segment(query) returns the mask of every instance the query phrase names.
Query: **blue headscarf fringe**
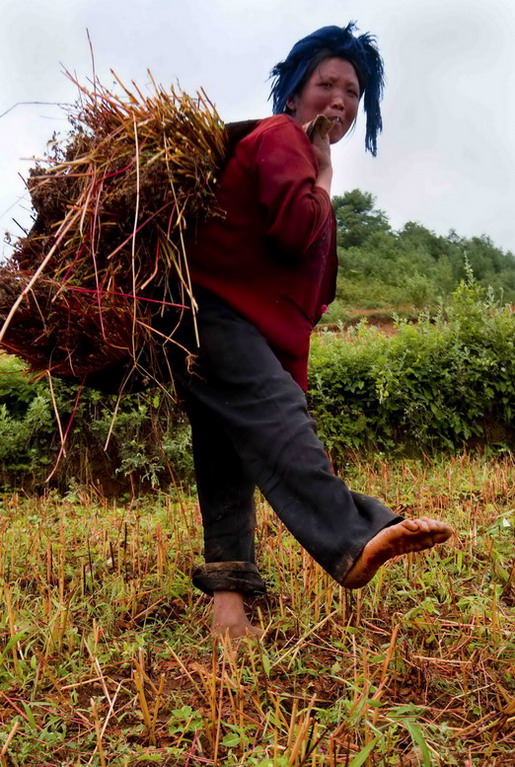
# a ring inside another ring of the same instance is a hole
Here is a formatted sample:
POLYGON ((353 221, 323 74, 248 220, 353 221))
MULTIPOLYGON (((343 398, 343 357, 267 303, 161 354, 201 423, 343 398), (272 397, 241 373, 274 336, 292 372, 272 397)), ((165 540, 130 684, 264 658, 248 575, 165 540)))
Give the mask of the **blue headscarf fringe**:
POLYGON ((361 89, 366 120, 365 148, 375 156, 377 152, 377 134, 383 130, 380 104, 384 87, 384 69, 382 59, 377 47, 375 36, 368 33, 357 36, 353 34, 356 27, 355 22, 350 22, 346 27, 326 26, 301 39, 294 45, 285 61, 278 63, 271 72, 273 82, 270 95, 273 101, 273 114, 279 114, 284 112, 289 98, 296 93, 306 74, 313 59, 320 53, 327 53, 328 58, 334 56, 348 60, 356 70, 361 89))

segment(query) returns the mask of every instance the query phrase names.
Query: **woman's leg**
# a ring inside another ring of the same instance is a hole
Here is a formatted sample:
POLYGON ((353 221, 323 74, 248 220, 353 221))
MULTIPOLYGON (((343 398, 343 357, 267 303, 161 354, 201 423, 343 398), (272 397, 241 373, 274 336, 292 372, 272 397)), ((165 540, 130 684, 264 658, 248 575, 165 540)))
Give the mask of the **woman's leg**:
POLYGON ((316 435, 313 422, 307 412, 305 398, 301 390, 282 366, 266 341, 255 328, 227 307, 215 301, 203 305, 198 319, 202 341, 196 371, 188 381, 189 396, 204 405, 224 426, 246 471, 261 490, 280 518, 301 544, 338 582, 356 588, 367 582, 383 561, 399 553, 428 547, 450 535, 450 527, 422 519, 415 530, 380 502, 368 496, 350 491, 333 473, 322 445, 316 435), (379 533, 379 547, 372 542, 379 533))
POLYGON ((185 402, 192 430, 193 453, 199 501, 203 523, 205 564, 196 570, 193 576, 194 584, 213 597, 213 631, 222 634, 228 632, 231 637, 261 634, 260 630, 252 625, 246 616, 243 599, 244 595, 266 594, 266 588, 255 565, 254 531, 255 527, 254 482, 248 475, 223 426, 202 403, 189 396, 186 391, 185 402))
POLYGON ((255 483, 248 474, 222 424, 203 403, 187 397, 185 404, 191 426, 193 453, 198 496, 204 529, 204 553, 206 562, 211 563, 234 561, 254 563, 254 540, 255 520, 254 495, 255 483))

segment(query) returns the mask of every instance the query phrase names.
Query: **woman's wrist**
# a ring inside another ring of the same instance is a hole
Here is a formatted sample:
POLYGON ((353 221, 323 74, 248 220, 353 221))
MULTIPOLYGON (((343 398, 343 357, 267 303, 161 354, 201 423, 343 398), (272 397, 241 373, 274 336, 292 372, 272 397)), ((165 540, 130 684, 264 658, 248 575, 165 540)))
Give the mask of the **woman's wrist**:
POLYGON ((330 197, 331 191, 331 186, 333 173, 332 166, 320 169, 315 182, 315 186, 318 186, 324 189, 330 197))

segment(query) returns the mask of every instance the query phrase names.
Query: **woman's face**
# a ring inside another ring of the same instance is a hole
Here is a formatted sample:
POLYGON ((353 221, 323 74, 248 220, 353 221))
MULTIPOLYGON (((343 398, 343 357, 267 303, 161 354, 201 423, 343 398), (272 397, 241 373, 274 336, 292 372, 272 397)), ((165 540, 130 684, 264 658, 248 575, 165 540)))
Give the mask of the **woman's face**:
POLYGON ((315 69, 305 84, 300 93, 287 100, 287 106, 291 110, 291 114, 299 124, 304 125, 310 122, 319 114, 323 114, 333 120, 335 124, 329 133, 330 144, 338 142, 347 132, 354 122, 357 114, 360 97, 360 87, 356 72, 352 64, 346 60, 335 57, 331 57, 323 60, 315 69))

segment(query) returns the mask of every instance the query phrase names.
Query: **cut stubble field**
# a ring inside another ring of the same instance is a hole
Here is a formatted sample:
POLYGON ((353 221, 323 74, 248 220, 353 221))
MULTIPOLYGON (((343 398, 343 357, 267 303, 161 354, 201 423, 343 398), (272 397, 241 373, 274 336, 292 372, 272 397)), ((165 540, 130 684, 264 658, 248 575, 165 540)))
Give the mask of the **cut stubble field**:
POLYGON ((448 460, 388 462, 349 465, 347 479, 353 488, 376 495, 405 516, 429 515, 448 520, 458 532, 449 543, 426 554, 414 554, 388 564, 361 592, 345 592, 311 561, 262 501, 258 504, 258 563, 269 585, 269 596, 248 604, 265 631, 263 642, 220 643, 210 636, 210 601, 190 587, 191 572, 201 560, 201 523, 195 502, 177 490, 114 503, 80 489, 66 496, 26 497, 19 493, 4 495, 1 515, 0 580, 2 623, 0 661, 0 766, 110 765, 138 767, 149 764, 199 766, 298 767, 455 765, 462 767, 515 764, 514 596, 513 555, 515 490, 513 461, 465 456, 448 460))

